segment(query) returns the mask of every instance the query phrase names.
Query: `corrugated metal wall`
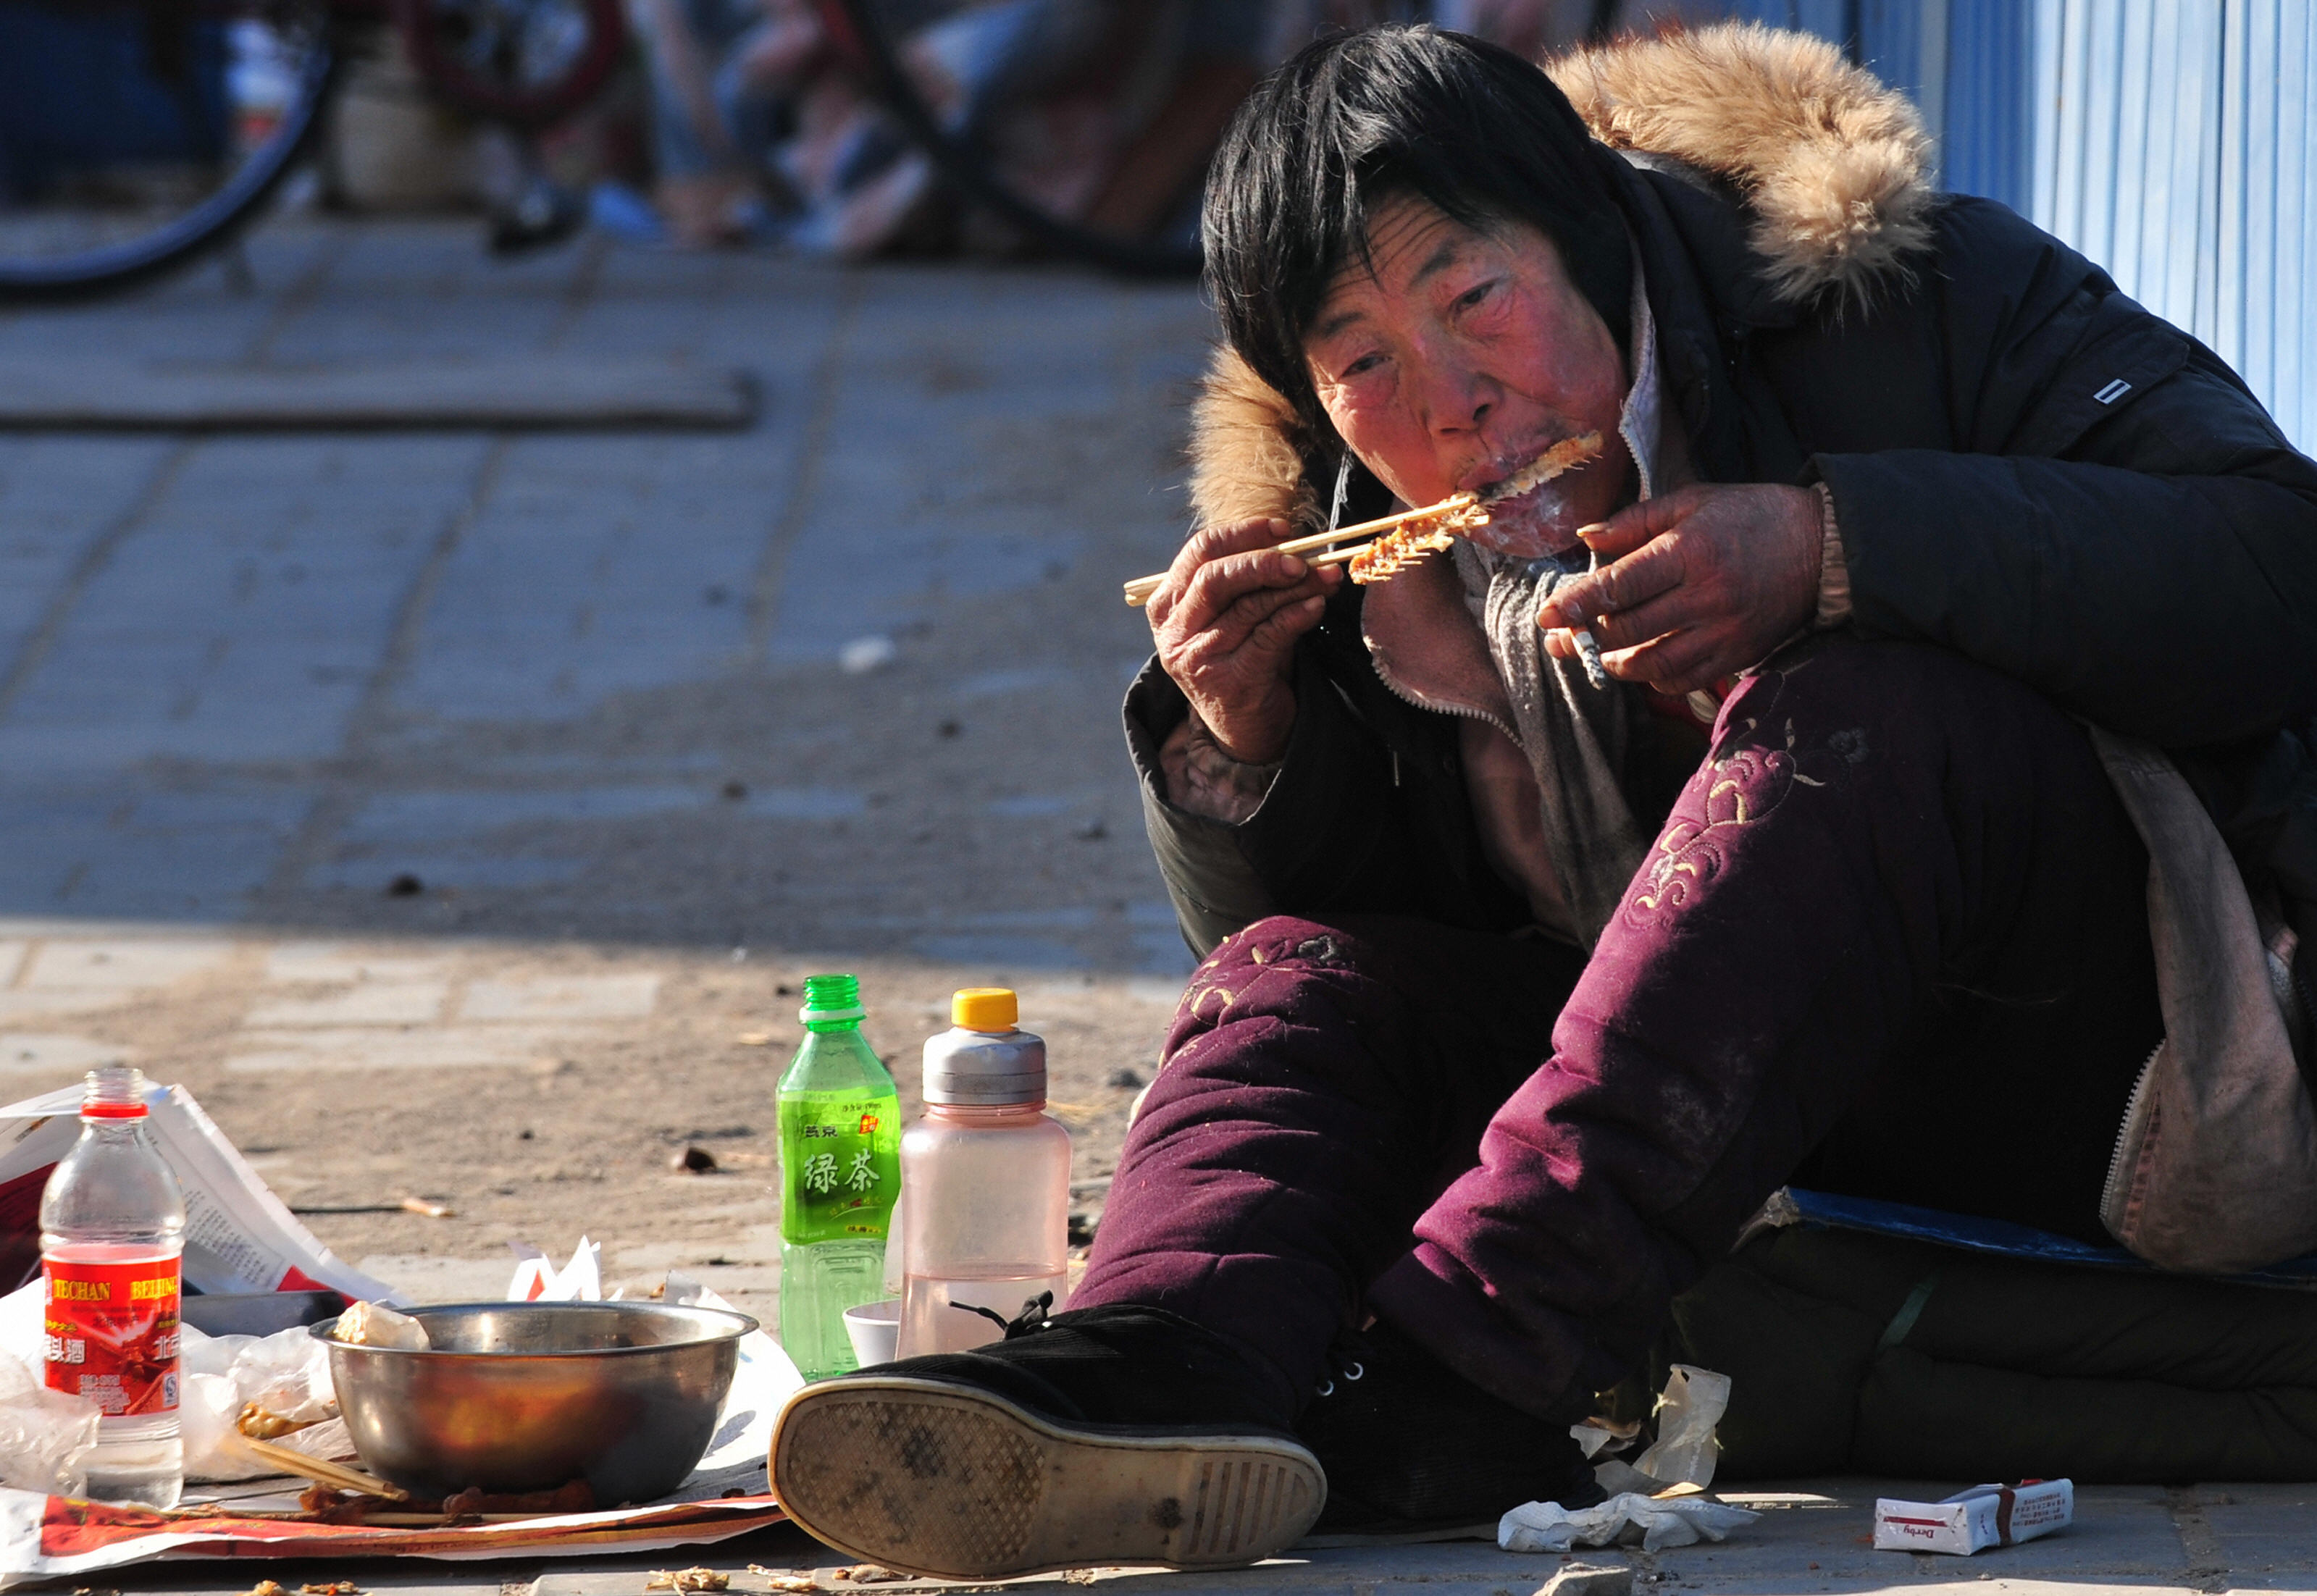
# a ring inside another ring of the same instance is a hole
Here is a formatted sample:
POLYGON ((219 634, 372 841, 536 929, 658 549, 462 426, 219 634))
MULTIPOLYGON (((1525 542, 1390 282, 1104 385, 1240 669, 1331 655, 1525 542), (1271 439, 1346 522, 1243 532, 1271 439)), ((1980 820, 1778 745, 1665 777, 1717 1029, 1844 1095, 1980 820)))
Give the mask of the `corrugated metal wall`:
POLYGON ((1842 43, 1885 79, 1915 96, 1939 142, 1945 185, 2007 201, 2108 269, 2126 292, 2206 342, 2239 370, 2298 445, 2317 447, 2317 121, 2309 102, 2317 86, 2317 0, 1730 0, 1727 13, 1811 31, 1842 43))
POLYGON ((2288 435, 2305 450, 2317 445, 2317 120, 2310 103, 2317 89, 2317 22, 2309 0, 2229 0, 2223 46, 2218 239, 2211 342, 2267 401, 2288 435))

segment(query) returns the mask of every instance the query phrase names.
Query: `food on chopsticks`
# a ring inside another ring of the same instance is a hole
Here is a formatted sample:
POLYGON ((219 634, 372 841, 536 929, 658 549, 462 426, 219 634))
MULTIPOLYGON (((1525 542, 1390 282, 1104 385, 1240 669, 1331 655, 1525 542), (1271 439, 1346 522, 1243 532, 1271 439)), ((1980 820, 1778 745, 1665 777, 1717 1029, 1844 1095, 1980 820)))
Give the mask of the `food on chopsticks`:
POLYGON ((1430 554, 1446 549, 1457 537, 1468 537, 1494 520, 1491 506, 1505 505, 1531 494, 1556 477, 1597 457, 1601 450, 1600 433, 1589 432, 1556 442, 1519 470, 1477 495, 1462 494, 1415 514, 1352 555, 1346 571, 1355 583, 1366 584, 1385 580, 1430 554))
MULTIPOLYGON (((1351 557, 1358 550, 1346 548, 1316 554, 1311 551, 1328 549, 1328 546, 1374 536, 1407 523, 1423 522, 1452 512, 1467 510, 1478 503, 1476 495, 1462 492, 1435 505, 1402 512, 1349 527, 1337 529, 1289 540, 1275 546, 1275 552, 1308 556, 1312 564, 1339 563, 1351 557)), ((1165 581, 1165 573, 1133 579, 1123 584, 1125 602, 1132 606, 1141 607, 1165 581)))
POLYGON ((1488 522, 1489 515, 1470 495, 1456 495, 1467 503, 1457 508, 1454 498, 1433 508, 1437 513, 1436 519, 1416 519, 1406 522, 1349 554, 1346 571, 1355 584, 1366 584, 1383 581, 1427 556, 1446 549, 1455 538, 1488 522))
POLYGON ((1483 496, 1484 504, 1498 504, 1523 496, 1541 486, 1597 457, 1602 450, 1602 436, 1596 431, 1562 440, 1548 448, 1527 466, 1490 488, 1483 496))
MULTIPOLYGON (((1553 479, 1600 456, 1602 437, 1597 431, 1563 440, 1545 450, 1530 463, 1482 493, 1461 492, 1436 504, 1276 544, 1276 551, 1302 556, 1312 565, 1349 564, 1352 579, 1360 584, 1386 579, 1427 556, 1446 548, 1456 536, 1471 537, 1508 512, 1533 520, 1538 505, 1522 504, 1553 479), (1344 547, 1366 538, 1375 539, 1360 547, 1344 547)), ((1123 584, 1126 603, 1142 606, 1165 581, 1164 573, 1134 579, 1123 584)), ((1503 552, 1521 552, 1499 539, 1475 539, 1503 552)))

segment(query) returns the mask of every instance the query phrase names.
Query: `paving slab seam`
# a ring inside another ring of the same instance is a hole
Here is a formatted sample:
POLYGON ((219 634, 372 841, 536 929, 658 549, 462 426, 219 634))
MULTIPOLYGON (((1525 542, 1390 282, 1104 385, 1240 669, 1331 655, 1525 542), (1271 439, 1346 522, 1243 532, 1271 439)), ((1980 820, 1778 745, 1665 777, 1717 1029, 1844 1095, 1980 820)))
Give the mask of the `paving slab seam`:
POLYGON ((353 246, 353 234, 334 230, 322 233, 316 243, 313 257, 292 279, 245 348, 245 361, 254 364, 264 362, 289 325, 317 301, 325 285, 353 246))
MULTIPOLYGON (((584 236, 578 245, 578 257, 564 285, 556 318, 541 340, 541 352, 559 352, 579 323, 595 298, 611 246, 609 241, 599 233, 591 232, 584 236)), ((715 296, 721 299, 727 283, 720 281, 715 296)))
POLYGON ((121 545, 138 530, 168 494, 202 443, 198 437, 183 437, 162 456, 129 504, 89 543, 45 604, 40 619, 0 678, 0 720, 7 719, 25 689, 52 653, 70 617, 90 587, 112 563, 121 545))
POLYGON ((2165 1508, 2179 1537, 2187 1558, 2186 1578, 2194 1587, 2205 1592, 2217 1592, 2229 1588, 2230 1561, 2204 1511, 2197 1486, 2173 1486, 2165 1489, 2165 1508))
POLYGON ((288 901, 299 890, 303 876, 350 819, 369 789, 360 776, 376 725, 418 650, 427 614, 452 555, 492 498, 515 441, 514 433, 497 433, 479 463, 468 493, 443 521, 425 558, 404 594, 389 633, 387 649, 350 714, 331 777, 296 832, 283 846, 265 883, 253 896, 251 918, 264 918, 266 905, 288 901))
POLYGON ((808 406, 788 493, 770 529, 748 597, 748 657, 761 668, 768 659, 777 604, 790 552, 812 510, 819 488, 823 464, 833 429, 845 355, 868 291, 867 273, 848 272, 831 315, 827 340, 811 372, 806 401, 808 406))

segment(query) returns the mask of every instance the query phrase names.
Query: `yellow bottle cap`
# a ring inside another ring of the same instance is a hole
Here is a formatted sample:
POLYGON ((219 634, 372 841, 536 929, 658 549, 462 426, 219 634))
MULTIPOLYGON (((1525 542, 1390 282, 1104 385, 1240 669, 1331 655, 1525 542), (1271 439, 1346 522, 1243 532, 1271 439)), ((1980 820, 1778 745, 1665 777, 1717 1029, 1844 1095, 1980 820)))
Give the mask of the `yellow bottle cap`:
POLYGON ((971 988, 956 990, 953 997, 952 1020, 953 1026, 980 1032, 1002 1033, 1010 1031, 1017 1028, 1019 1012, 1015 992, 1004 988, 971 988))

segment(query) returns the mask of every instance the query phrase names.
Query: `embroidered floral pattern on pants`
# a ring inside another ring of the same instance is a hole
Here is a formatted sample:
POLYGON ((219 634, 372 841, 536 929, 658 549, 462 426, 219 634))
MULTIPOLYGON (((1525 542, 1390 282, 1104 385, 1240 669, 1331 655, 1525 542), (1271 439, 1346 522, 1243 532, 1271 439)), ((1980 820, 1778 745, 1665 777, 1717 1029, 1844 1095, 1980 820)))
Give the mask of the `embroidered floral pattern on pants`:
POLYGON ((1834 732, 1820 747, 1802 751, 1793 720, 1784 720, 1779 745, 1766 746, 1757 739, 1761 721, 1750 718, 1725 730, 1716 753, 1696 772, 1640 873, 1624 914, 1628 924, 1640 928, 1659 922, 1676 913, 1724 868, 1725 848, 1737 830, 1761 822, 1785 802, 1796 787, 1822 788, 1837 782, 1848 769, 1867 758, 1867 740, 1862 729, 1834 732), (1683 812, 1702 807, 1702 816, 1683 812), (1819 772, 1806 774, 1805 763, 1819 772))

